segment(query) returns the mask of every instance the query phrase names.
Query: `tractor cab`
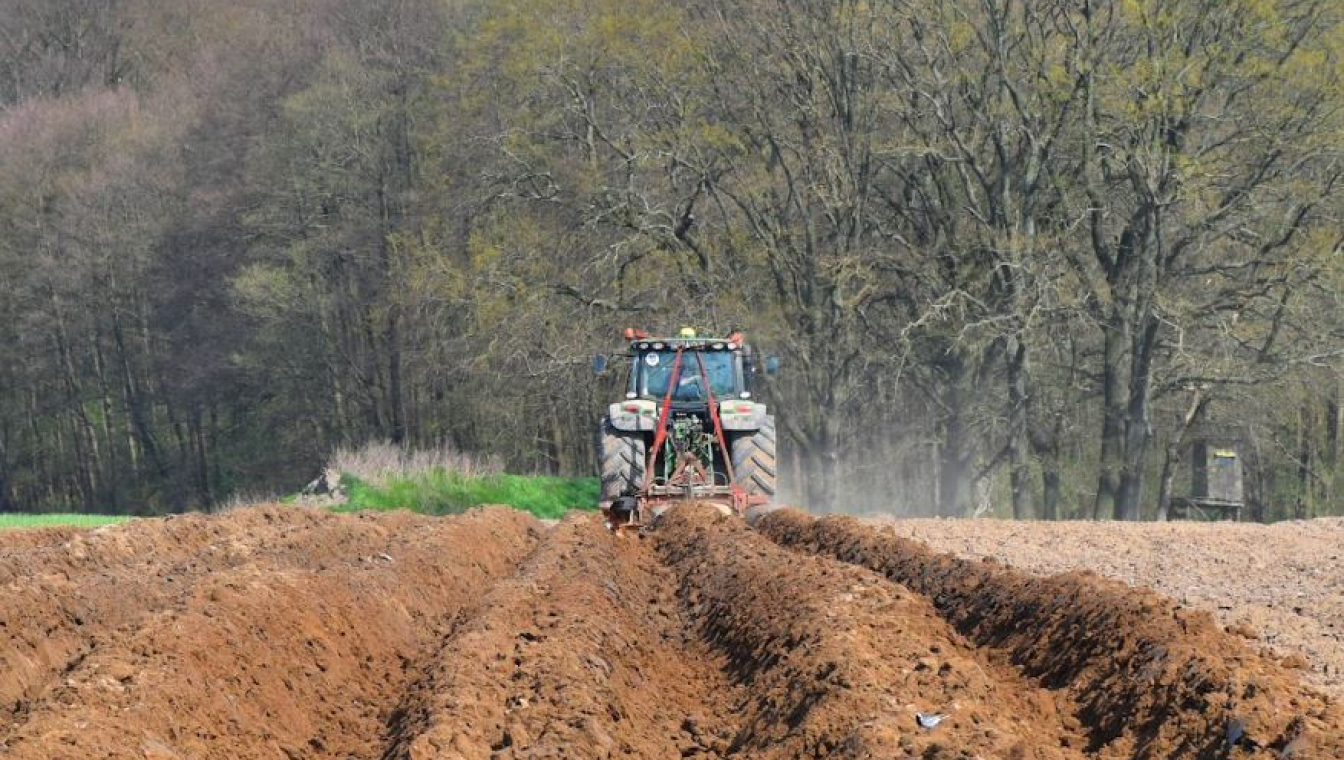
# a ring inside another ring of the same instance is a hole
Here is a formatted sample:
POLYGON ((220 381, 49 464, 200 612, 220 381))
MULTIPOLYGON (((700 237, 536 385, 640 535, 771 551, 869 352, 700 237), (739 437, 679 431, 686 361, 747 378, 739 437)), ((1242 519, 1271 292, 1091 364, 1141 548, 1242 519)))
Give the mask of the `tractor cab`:
POLYGON ((748 384, 749 356, 738 335, 716 340, 699 340, 691 330, 683 330, 680 338, 668 340, 632 339, 632 363, 626 397, 659 401, 670 397, 672 404, 690 406, 707 404, 712 399, 720 400, 750 398, 748 384))

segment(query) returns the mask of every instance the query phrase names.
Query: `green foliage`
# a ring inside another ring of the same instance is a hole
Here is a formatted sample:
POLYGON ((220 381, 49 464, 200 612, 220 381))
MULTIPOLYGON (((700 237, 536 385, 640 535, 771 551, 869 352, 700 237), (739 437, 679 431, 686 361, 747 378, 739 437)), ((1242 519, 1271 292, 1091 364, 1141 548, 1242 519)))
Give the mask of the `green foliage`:
POLYGON ((437 469, 391 479, 386 484, 378 486, 349 475, 342 476, 349 498, 337 511, 408 509, 422 514, 441 515, 455 514, 481 505, 505 505, 529 512, 540 518, 558 519, 571 510, 591 510, 596 508, 599 496, 599 485, 596 478, 573 478, 500 474, 473 476, 437 469))
POLYGON ((120 516, 89 514, 24 514, 0 513, 0 529, 47 527, 61 526, 80 527, 95 527, 122 523, 131 518, 120 516))

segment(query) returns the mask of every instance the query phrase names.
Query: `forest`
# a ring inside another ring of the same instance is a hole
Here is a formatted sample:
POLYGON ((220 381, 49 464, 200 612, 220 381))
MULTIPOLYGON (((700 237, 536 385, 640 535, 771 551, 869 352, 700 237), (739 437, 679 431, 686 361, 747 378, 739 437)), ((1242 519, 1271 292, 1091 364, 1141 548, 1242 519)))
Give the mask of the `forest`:
POLYGON ((0 511, 71 510, 150 514, 219 505, 236 493, 293 492, 338 448, 376 440, 496 458, 513 473, 591 474, 597 418, 620 393, 619 368, 593 377, 592 355, 622 353, 621 329, 739 331, 782 364, 761 391, 779 419, 788 500, 816 510, 1042 518, 1160 519, 1188 485, 1191 444, 1202 435, 1237 441, 1251 518, 1266 520, 1344 513, 1344 223, 1344 6, 1333 0, 9 0, 0 5, 0 416, 0 511))

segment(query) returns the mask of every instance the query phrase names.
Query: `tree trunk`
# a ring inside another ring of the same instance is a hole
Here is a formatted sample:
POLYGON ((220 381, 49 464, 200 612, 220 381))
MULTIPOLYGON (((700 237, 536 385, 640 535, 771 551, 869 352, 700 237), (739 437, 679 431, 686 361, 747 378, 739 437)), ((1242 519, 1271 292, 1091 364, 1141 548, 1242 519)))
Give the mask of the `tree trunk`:
POLYGON ((370 429, 377 432, 379 436, 387 436, 391 432, 383 425, 382 401, 388 397, 385 391, 382 368, 378 358, 378 342, 375 336, 374 319, 371 306, 366 305, 362 310, 362 322, 365 340, 367 344, 367 374, 371 383, 367 407, 370 429))
POLYGON ((102 437, 103 449, 106 453, 104 469, 102 473, 103 487, 103 497, 107 507, 115 509, 119 502, 118 493, 118 485, 124 475, 120 471, 117 447, 112 428, 113 407, 100 331, 94 331, 89 337, 99 395, 100 411, 99 429, 102 437))
MULTIPOLYGON (((224 482, 224 468, 221 459, 219 442, 221 437, 220 420, 220 414, 216 405, 212 403, 208 415, 209 424, 206 437, 209 455, 209 466, 213 483, 217 490, 224 482)), ((217 498, 223 494, 216 493, 217 498)))
POLYGON ((1008 451, 1013 519, 1029 519, 1032 515, 1031 474, 1029 456, 1029 415, 1027 350, 1025 343, 1017 338, 1009 340, 1007 368, 1009 410, 1008 451))
POLYGON ((145 455, 161 479, 166 479, 168 475, 168 468, 155 438, 150 417, 146 409, 140 384, 136 382, 119 318, 114 313, 113 320, 113 337, 117 350, 122 377, 123 391, 126 400, 128 414, 145 455))
POLYGON ((388 358, 388 398, 391 426, 391 440, 398 445, 404 444, 407 435, 403 392, 402 361, 400 325, 396 307, 392 306, 389 311, 386 335, 388 358))
POLYGON ((1151 439, 1146 420, 1146 399, 1141 418, 1129 419, 1125 438, 1124 463, 1121 471, 1120 488, 1115 507, 1114 519, 1128 521, 1141 520, 1141 506, 1145 480, 1145 466, 1148 448, 1151 439))
POLYGON ((574 464, 570 457, 571 449, 567 444, 566 427, 563 420, 559 414, 553 414, 552 439, 556 454, 555 459, 555 475, 570 475, 574 473, 574 464))
POLYGON ((1304 406, 1299 406, 1297 413, 1296 447, 1298 458, 1297 476, 1298 484, 1298 494, 1294 509, 1294 519, 1304 519, 1310 515, 1311 485, 1311 470, 1313 455, 1310 437, 1310 410, 1304 406))
POLYGON ((1332 382, 1326 408, 1326 462, 1322 474, 1325 480, 1323 487, 1323 496, 1326 503, 1334 504, 1339 476, 1341 415, 1344 415, 1344 405, 1340 404, 1341 378, 1336 374, 1332 382))
POLYGON ((204 429, 203 416, 200 407, 195 407, 192 411, 190 426, 193 446, 194 462, 199 500, 201 505, 211 505, 214 500, 212 493, 208 451, 204 429))
POLYGON ((1114 515, 1117 520, 1141 520, 1141 507, 1144 490, 1148 449, 1152 439, 1152 428, 1150 416, 1152 360, 1156 345, 1159 324, 1148 311, 1147 296, 1141 296, 1141 303, 1136 309, 1142 316, 1139 323, 1142 327, 1134 336, 1134 343, 1130 351, 1130 364, 1128 400, 1124 422, 1124 453, 1120 492, 1114 515))
POLYGON ((838 464, 838 424, 833 415, 822 415, 805 451, 807 472, 807 507, 814 511, 826 513, 834 512, 839 506, 836 502, 837 468, 838 464))
POLYGON ((1098 520, 1103 514, 1120 512, 1120 482, 1124 459, 1126 396, 1125 389, 1128 384, 1125 369, 1126 349, 1129 343, 1129 330, 1123 318, 1115 315, 1105 328, 1102 374, 1103 396, 1103 421, 1101 434, 1097 490, 1092 517, 1098 520))
POLYGON ((29 442, 34 452, 34 472, 35 494, 46 487, 45 498, 50 501, 52 496, 51 487, 55 480, 50 461, 43 428, 39 423, 38 393, 35 386, 30 386, 26 413, 29 442))
POLYGON ((1056 520, 1060 519, 1061 487, 1061 476, 1057 460, 1053 460, 1045 466, 1042 477, 1043 483, 1043 491, 1041 519, 1048 520, 1056 520))
POLYGON ((1031 445, 1033 453, 1041 464, 1042 476, 1042 495, 1040 517, 1046 520, 1058 520, 1060 515, 1059 511, 1062 497, 1062 482, 1060 462, 1064 415, 1055 413, 1053 424, 1049 428, 1039 424, 1032 427, 1031 445))
POLYGON ((1168 521, 1169 517, 1173 486, 1176 470, 1181 461, 1181 453, 1183 442, 1178 434, 1174 434, 1166 449, 1160 478, 1156 520, 1162 522, 1168 521))
POLYGON ((942 439, 939 445, 939 464, 938 515, 943 516, 961 516, 966 514, 970 499, 971 482, 970 459, 966 452, 966 432, 962 415, 959 409, 954 408, 944 423, 942 439))
POLYGON ((53 435, 54 455, 51 459, 51 476, 48 481, 48 496, 46 500, 50 503, 75 504, 80 501, 79 480, 77 475, 71 476, 63 470, 62 465, 66 460, 65 429, 65 420, 63 416, 55 418, 51 427, 53 435))
POLYGON ((11 446, 10 437, 10 430, 7 422, 4 427, 0 429, 0 512, 13 511, 13 502, 10 485, 8 459, 11 446))
MULTIPOLYGON (((346 395, 343 385, 344 368, 340 365, 340 348, 344 337, 336 334, 332 326, 328 308, 323 301, 323 306, 318 309, 319 325, 322 335, 323 355, 332 408, 326 425, 332 432, 332 441, 340 445, 346 445, 352 442, 348 435, 348 418, 346 406, 346 395)), ((314 297, 318 298, 324 292, 324 288, 314 275, 310 282, 310 287, 314 297)))
POLYGON ((1189 432, 1199 420, 1208 403, 1208 399, 1200 388, 1193 392, 1190 406, 1177 427, 1173 432, 1166 448, 1159 488, 1157 520, 1164 521, 1168 520, 1176 470, 1182 460, 1182 455, 1187 445, 1189 432))
POLYGON ((1257 522, 1264 522, 1266 518, 1266 501, 1273 488, 1273 468, 1266 467, 1263 461, 1258 437, 1253 426, 1247 429, 1247 439, 1249 459, 1246 471, 1246 498, 1250 520, 1257 522))
POLYGON ((101 468, 97 434, 84 406, 83 392, 77 377, 63 314, 57 299, 53 295, 52 304, 56 314, 56 329, 55 336, 66 393, 66 399, 73 423, 72 437, 82 503, 85 508, 91 510, 97 507, 100 485, 99 473, 101 468))

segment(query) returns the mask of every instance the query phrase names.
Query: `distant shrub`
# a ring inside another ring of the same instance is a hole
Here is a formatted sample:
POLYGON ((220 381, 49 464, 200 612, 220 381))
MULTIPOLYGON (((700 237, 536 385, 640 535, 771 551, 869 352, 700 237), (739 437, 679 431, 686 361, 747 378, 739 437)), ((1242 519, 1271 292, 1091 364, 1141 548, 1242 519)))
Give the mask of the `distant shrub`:
POLYGON ((393 480, 404 479, 423 473, 438 471, 450 472, 466 476, 478 476, 503 472, 502 463, 496 458, 464 453, 448 447, 439 447, 431 449, 413 449, 402 447, 387 441, 366 443, 358 448, 339 448, 328 462, 328 468, 342 474, 352 476, 366 483, 382 486, 393 480))

